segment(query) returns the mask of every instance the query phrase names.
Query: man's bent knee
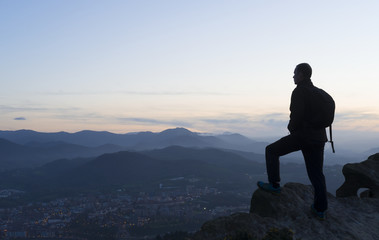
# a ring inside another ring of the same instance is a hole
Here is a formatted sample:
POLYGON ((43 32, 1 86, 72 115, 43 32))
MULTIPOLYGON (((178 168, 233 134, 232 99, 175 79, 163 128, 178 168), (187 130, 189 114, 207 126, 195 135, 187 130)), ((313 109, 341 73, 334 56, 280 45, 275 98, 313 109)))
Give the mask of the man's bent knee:
POLYGON ((271 145, 266 146, 265 150, 266 156, 268 154, 272 154, 273 152, 273 144, 269 144, 271 145))

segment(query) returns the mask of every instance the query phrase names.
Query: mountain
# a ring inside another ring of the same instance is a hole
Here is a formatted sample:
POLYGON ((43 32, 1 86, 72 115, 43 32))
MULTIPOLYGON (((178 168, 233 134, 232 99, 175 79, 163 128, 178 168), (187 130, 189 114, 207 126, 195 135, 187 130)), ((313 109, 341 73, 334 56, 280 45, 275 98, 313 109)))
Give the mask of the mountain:
MULTIPOLYGON (((192 132, 184 128, 175 128, 156 133, 150 132, 138 132, 134 133, 118 134, 102 131, 91 131, 87 130, 74 133, 61 132, 53 133, 42 133, 29 130, 7 131, 0 131, 0 137, 7 140, 20 145, 42 144, 51 144, 51 142, 62 142, 92 148, 110 144, 123 147, 115 150, 131 150, 140 151, 145 150, 160 149, 174 145, 192 148, 192 147, 203 148, 215 148, 260 154, 264 154, 265 148, 269 143, 262 141, 257 141, 235 133, 229 133, 214 135, 192 132)), ((336 164, 343 165, 349 162, 354 162, 358 159, 364 158, 376 152, 377 148, 362 152, 354 152, 346 146, 337 141, 335 142, 336 154, 332 153, 328 142, 325 147, 325 165, 334 165, 336 164)), ((301 153, 288 155, 284 161, 302 163, 303 159, 301 153)), ((277 140, 271 138, 270 142, 277 140)))
MULTIPOLYGON (((110 191, 116 189, 126 189, 130 192, 146 192, 159 191, 159 186, 178 188, 184 191, 187 185, 193 185, 220 189, 224 191, 243 192, 249 192, 256 187, 256 181, 267 178, 265 163, 259 162, 262 156, 258 154, 258 158, 247 159, 239 154, 228 151, 212 148, 186 148, 178 146, 173 146, 161 149, 137 152, 126 151, 104 154, 98 157, 67 159, 60 159, 33 169, 18 169, 5 171, 0 174, 0 188, 7 189, 8 188, 24 190, 37 198, 52 196, 65 196, 80 192, 97 191, 110 191), (181 179, 176 181, 172 179, 181 179)), ((309 182, 303 164, 281 164, 281 176, 284 181, 309 182)), ((326 176, 329 190, 335 189, 341 185, 343 176, 336 174, 341 168, 329 167, 324 169, 326 176)))
POLYGON ((82 165, 67 172, 67 176, 71 178, 66 180, 67 186, 73 184, 79 187, 98 189, 100 186, 107 187, 115 185, 117 186, 128 185, 141 185, 150 183, 155 181, 164 175, 164 171, 157 171, 158 168, 167 169, 164 162, 159 162, 154 159, 139 153, 125 151, 116 153, 106 154, 89 161, 82 165))
POLYGON ((0 170, 40 166, 46 163, 57 159, 66 158, 89 157, 94 157, 106 153, 120 151, 125 149, 119 146, 109 144, 91 148, 64 142, 49 142, 45 143, 35 142, 30 142, 25 145, 14 143, 4 139, 0 139, 0 170))
POLYGON ((0 153, 0 170, 28 167, 35 167, 54 160, 64 158, 91 157, 98 156, 105 153, 111 153, 126 150, 140 151, 144 150, 161 149, 174 145, 191 148, 215 148, 249 152, 263 153, 264 149, 267 144, 262 142, 257 142, 239 134, 226 134, 211 136, 192 132, 184 128, 176 128, 174 129, 168 129, 159 133, 145 132, 122 134, 116 134, 107 132, 85 131, 74 133, 59 132, 55 133, 42 133, 29 130, 7 131, 0 131, 0 150, 3 149, 0 153))
POLYGON ((0 169, 7 169, 22 166, 26 164, 28 164, 28 160, 25 159, 25 155, 30 156, 32 152, 30 148, 17 144, 14 143, 4 139, 0 139, 0 169))
POLYGON ((146 152, 135 152, 125 151, 102 155, 96 158, 67 160, 63 159, 54 161, 34 169, 21 169, 4 172, 0 176, 0 188, 11 188, 22 189, 29 192, 35 192, 55 194, 61 191, 66 192, 95 191, 118 188, 126 188, 132 191, 138 191, 157 190, 159 185, 180 184, 204 184, 208 186, 219 187, 226 189, 234 189, 247 188, 253 184, 249 179, 249 175, 254 174, 261 176, 264 170, 264 165, 246 159, 238 155, 216 149, 191 149, 180 147, 170 147, 165 149, 146 152), (180 182, 174 182, 169 179, 184 179, 180 182), (197 179, 198 183, 190 183, 191 179, 197 179))
MULTIPOLYGON (((219 165, 232 163, 236 165, 239 164, 250 164, 246 161, 248 158, 242 156, 242 153, 238 154, 238 151, 232 152, 233 151, 222 150, 214 148, 187 148, 179 146, 172 146, 162 149, 146 151, 141 152, 148 156, 153 157, 157 159, 174 161, 189 160, 196 160, 219 165)), ((261 155, 255 154, 250 155, 246 154, 246 156, 253 157, 254 155, 257 159, 250 159, 255 162, 260 162, 261 155)))
POLYGON ((265 149, 268 144, 267 142, 256 141, 246 137, 240 134, 232 133, 234 134, 226 134, 218 135, 216 136, 227 144, 222 148, 244 151, 252 152, 257 153, 264 154, 265 150, 265 149))
POLYGON ((42 143, 55 142, 60 142, 58 141, 89 147, 95 147, 106 144, 111 144, 120 145, 116 143, 122 142, 122 135, 107 132, 87 131, 87 130, 74 133, 61 132, 53 133, 46 133, 38 132, 30 130, 19 130, 15 131, 0 131, 0 137, 19 144, 27 144, 30 142, 38 142, 42 143))
POLYGON ((173 145, 177 145, 185 147, 210 147, 231 149, 261 153, 264 153, 264 148, 268 143, 257 142, 238 134, 227 134, 211 136, 192 132, 184 128, 176 128, 166 130, 158 133, 146 132, 142 132, 122 134, 116 134, 107 132, 85 131, 74 133, 59 132, 57 133, 42 133, 29 130, 9 131, 0 131, 0 138, 6 139, 15 143, 24 145, 33 142, 47 143, 52 142, 63 142, 90 147, 95 147, 107 144, 112 144, 135 150, 143 150, 163 148, 173 145))
POLYGON ((221 183, 226 182, 248 182, 245 174, 262 174, 264 165, 256 163, 231 153, 216 149, 193 149, 174 146, 163 149, 144 152, 129 152, 127 151, 109 154, 105 154, 74 169, 68 173, 70 177, 69 181, 76 185, 91 186, 106 186, 116 185, 120 186, 124 185, 129 186, 144 186, 145 188, 156 187, 161 183, 170 179, 183 178, 187 181, 192 178, 196 178, 201 179, 206 182, 211 182, 215 183, 217 178, 221 183))

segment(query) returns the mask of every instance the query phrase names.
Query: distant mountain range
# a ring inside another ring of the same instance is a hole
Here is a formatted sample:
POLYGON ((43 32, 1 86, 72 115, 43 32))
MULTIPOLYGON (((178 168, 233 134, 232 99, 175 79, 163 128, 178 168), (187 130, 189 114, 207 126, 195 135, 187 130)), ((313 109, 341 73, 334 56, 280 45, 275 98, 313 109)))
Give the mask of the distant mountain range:
POLYGON ((106 153, 110 153, 125 150, 139 151, 144 150, 162 149, 173 145, 187 147, 207 148, 208 147, 231 150, 252 152, 260 154, 264 152, 264 149, 267 143, 255 141, 238 134, 229 134, 210 136, 192 132, 183 128, 177 128, 163 131, 159 133, 145 132, 122 134, 117 134, 106 132, 84 131, 73 133, 60 132, 56 133, 42 133, 29 130, 9 131, 0 131, 0 170, 27 167, 34 167, 55 160, 62 158, 93 157, 106 153))
MULTIPOLYGON (((270 143, 264 142, 256 141, 239 134, 234 134, 208 135, 192 132, 184 128, 177 128, 166 130, 158 133, 148 132, 143 132, 120 134, 116 134, 108 132, 84 131, 73 133, 62 132, 52 133, 42 133, 29 130, 7 131, 0 131, 0 171, 10 169, 29 167, 36 167, 49 162, 59 159, 68 159, 82 157, 95 157, 105 153, 111 153, 128 150, 131 151, 142 151, 160 149, 175 145, 190 148, 216 148, 226 150, 232 152, 249 159, 256 159, 256 155, 260 155, 260 161, 264 163, 264 149, 270 143)), ((361 153, 355 153, 349 150, 344 149, 336 143, 336 154, 331 153, 329 144, 326 144, 325 157, 325 165, 332 165, 337 164, 341 165, 351 162, 358 162, 379 151, 377 148, 361 153)), ((301 153, 287 155, 283 160, 292 162, 303 163, 303 159, 301 153)))
POLYGON ((31 142, 25 145, 14 143, 4 139, 0 139, 0 170, 40 166, 51 161, 63 158, 92 157, 98 156, 105 153, 109 153, 124 150, 124 148, 119 146, 109 144, 96 147, 88 147, 62 142, 53 142, 43 143, 31 142))
MULTIPOLYGON (((90 158, 64 159, 56 160, 32 169, 18 169, 5 171, 0 174, 0 189, 14 189, 26 191, 25 199, 50 199, 86 192, 111 191, 118 189, 123 189, 129 193, 145 191, 147 192, 160 191, 160 186, 186 189, 184 188, 189 185, 195 185, 199 187, 213 187, 227 191, 250 191, 256 188, 256 180, 266 180, 266 166, 262 161, 263 155, 256 154, 252 159, 248 159, 236 153, 213 148, 188 148, 177 146, 173 146, 161 149, 137 152, 125 151, 114 153, 104 154, 98 157, 90 158)), ((303 164, 292 163, 281 165, 281 175, 283 180, 305 183, 309 182, 303 164)), ((340 174, 342 166, 331 166, 326 168, 325 173, 328 180, 328 189, 332 192, 343 183, 343 175, 340 174)))
POLYGON ((228 189, 249 188, 252 184, 251 175, 264 176, 265 165, 245 158, 233 153, 212 148, 202 149, 187 148, 176 146, 172 146, 164 149, 139 152, 124 151, 108 154, 104 154, 95 158, 63 159, 50 162, 40 167, 32 169, 20 169, 4 171, 0 176, 0 189, 12 188, 22 190, 36 197, 51 195, 55 197, 63 194, 76 192, 95 191, 123 188, 133 191, 148 191, 159 190, 159 184, 168 185, 173 183, 172 179, 182 179, 180 184, 197 184, 228 189), (197 183, 190 183, 191 179, 197 179, 197 183))
POLYGON ((60 132, 54 133, 43 133, 30 130, 6 131, 0 131, 0 138, 19 144, 27 144, 35 142, 39 143, 62 142, 90 147, 96 147, 107 144, 117 145, 136 150, 141 150, 161 148, 173 145, 177 145, 189 147, 214 147, 247 151, 257 152, 261 153, 268 143, 255 141, 239 134, 226 134, 210 136, 192 132, 184 128, 176 128, 166 130, 158 133, 148 132, 142 132, 121 134, 117 134, 108 132, 86 131, 82 131, 75 133, 60 132))

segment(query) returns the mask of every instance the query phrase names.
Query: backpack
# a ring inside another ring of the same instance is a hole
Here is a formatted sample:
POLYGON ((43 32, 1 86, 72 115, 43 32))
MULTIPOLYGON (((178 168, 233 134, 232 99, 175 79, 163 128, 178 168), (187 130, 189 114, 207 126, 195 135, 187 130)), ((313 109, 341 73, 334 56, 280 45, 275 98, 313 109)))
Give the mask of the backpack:
POLYGON ((312 118, 310 123, 313 128, 325 128, 329 127, 330 138, 330 142, 332 147, 333 153, 335 153, 334 146, 332 139, 332 124, 334 120, 335 112, 335 103, 333 99, 327 92, 322 89, 313 86, 310 94, 311 100, 311 106, 312 118))
POLYGON ((327 92, 322 89, 315 87, 312 88, 311 96, 311 100, 312 118, 311 123, 312 127, 317 128, 324 128, 328 127, 332 124, 334 120, 335 110, 335 103, 333 99, 327 92))

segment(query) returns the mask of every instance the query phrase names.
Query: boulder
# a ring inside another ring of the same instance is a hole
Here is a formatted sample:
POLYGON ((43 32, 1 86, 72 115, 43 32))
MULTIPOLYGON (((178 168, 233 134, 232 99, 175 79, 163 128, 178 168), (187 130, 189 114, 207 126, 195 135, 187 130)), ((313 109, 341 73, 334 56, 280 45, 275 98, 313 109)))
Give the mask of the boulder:
POLYGON ((366 160, 360 163, 347 164, 344 166, 342 171, 345 177, 345 181, 341 187, 336 191, 336 197, 344 197, 357 196, 358 190, 363 188, 368 189, 359 196, 362 197, 366 197, 379 198, 379 153, 371 156, 366 160))
POLYGON ((308 186, 302 184, 296 183, 288 183, 282 189, 282 191, 279 198, 277 195, 268 193, 259 189, 253 193, 251 200, 250 209, 250 213, 254 213, 263 217, 271 217, 275 218, 281 216, 288 216, 295 220, 298 215, 293 209, 306 210, 310 209, 312 202, 307 200, 313 199, 313 193, 312 189, 308 186))

